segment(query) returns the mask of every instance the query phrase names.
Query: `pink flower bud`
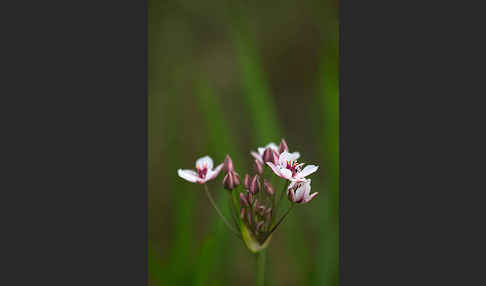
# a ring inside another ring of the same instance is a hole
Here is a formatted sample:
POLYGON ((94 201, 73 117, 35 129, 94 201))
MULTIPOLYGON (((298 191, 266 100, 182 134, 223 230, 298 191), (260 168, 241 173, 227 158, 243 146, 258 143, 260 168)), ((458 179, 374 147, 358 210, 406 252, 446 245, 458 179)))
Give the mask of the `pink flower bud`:
POLYGON ((284 152, 285 151, 289 152, 289 149, 287 144, 285 140, 285 139, 282 138, 281 142, 279 146, 279 152, 280 154, 284 152))
POLYGON ((249 211, 247 212, 247 216, 248 224, 250 224, 251 226, 252 221, 251 212, 249 211))
POLYGON ((255 175, 252 180, 250 186, 250 192, 253 194, 257 194, 260 189, 260 184, 258 174, 255 174, 255 175))
POLYGON ((269 162, 271 162, 275 164, 276 162, 274 158, 273 152, 275 151, 269 147, 267 148, 266 148, 263 154, 262 158, 264 162, 264 163, 269 162))
POLYGON ((245 174, 243 188, 244 186, 244 189, 248 190, 250 186, 251 180, 249 175, 247 174, 245 174))
POLYGON ((235 183, 235 187, 236 186, 240 185, 240 178, 239 174, 233 171, 232 174, 233 172, 233 178, 235 183))
POLYGON ((240 205, 247 207, 249 207, 249 204, 247 199, 244 194, 241 193, 239 194, 240 198, 240 205))
POLYGON ((253 205, 255 209, 258 208, 258 199, 255 198, 253 205))
POLYGON ((226 155, 224 162, 224 168, 225 172, 229 172, 234 170, 233 164, 232 160, 229 155, 226 155))
POLYGON ((260 175, 264 174, 263 173, 263 166, 261 162, 257 160, 254 160, 254 166, 255 172, 259 174, 260 175))
POLYGON ((229 171, 226 175, 223 180, 223 184, 224 188, 231 191, 232 190, 236 188, 240 183, 240 179, 239 175, 235 172, 233 171, 229 171))
POLYGON ((226 190, 232 191, 236 186, 235 187, 234 177, 232 172, 228 172, 224 178, 223 181, 223 185, 226 190))
POLYGON ((275 192, 273 187, 270 182, 268 182, 265 178, 264 181, 264 189, 270 196, 274 195, 275 192))

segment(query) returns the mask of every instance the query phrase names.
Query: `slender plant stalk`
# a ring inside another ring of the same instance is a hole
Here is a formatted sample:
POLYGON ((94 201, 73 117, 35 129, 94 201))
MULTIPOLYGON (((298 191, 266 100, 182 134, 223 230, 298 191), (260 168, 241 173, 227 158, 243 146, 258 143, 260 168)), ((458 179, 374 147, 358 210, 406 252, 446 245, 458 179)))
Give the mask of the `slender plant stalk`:
POLYGON ((286 191, 288 187, 289 183, 290 182, 286 181, 282 190, 281 191, 279 199, 276 206, 274 207, 274 211, 275 215, 273 219, 272 217, 272 225, 275 220, 276 216, 278 213, 283 196, 283 195, 286 191))
POLYGON ((239 238, 241 238, 240 235, 241 234, 234 229, 223 215, 222 213, 217 206, 208 189, 206 184, 204 184, 204 188, 207 196, 211 204, 214 208, 218 214, 223 220, 226 225, 233 234, 234 234, 239 238))
POLYGON ((256 277, 257 281, 256 285, 259 286, 264 286, 265 265, 266 255, 266 250, 262 250, 256 254, 257 266, 257 275, 256 277))
POLYGON ((263 241, 265 241, 276 229, 279 225, 285 218, 290 212, 293 208, 294 204, 295 205, 293 202, 292 204, 287 211, 280 219, 274 227, 273 225, 273 228, 268 233, 263 241))

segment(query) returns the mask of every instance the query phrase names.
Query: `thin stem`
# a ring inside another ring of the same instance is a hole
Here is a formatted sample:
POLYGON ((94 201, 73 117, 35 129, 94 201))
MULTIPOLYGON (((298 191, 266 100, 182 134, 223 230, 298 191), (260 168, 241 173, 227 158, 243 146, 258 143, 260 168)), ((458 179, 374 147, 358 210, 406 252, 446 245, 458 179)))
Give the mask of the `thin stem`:
POLYGON ((295 204, 293 202, 292 204, 285 214, 283 215, 277 223, 265 237, 266 238, 262 241, 264 241, 274 232, 279 225, 285 218, 290 212, 293 208, 295 204))
POLYGON ((239 232, 238 232, 231 226, 227 220, 223 215, 217 206, 209 191, 206 184, 204 184, 204 188, 207 196, 210 202, 218 214, 223 220, 226 225, 232 233, 233 233, 239 238, 241 238, 239 232))
MULTIPOLYGON (((283 195, 287 189, 289 184, 289 181, 285 180, 284 188, 281 190, 280 197, 274 210, 275 215, 277 215, 281 202, 281 201, 283 197, 283 195)), ((274 221, 274 219, 272 219, 272 224, 274 221)))
POLYGON ((266 254, 266 250, 262 250, 256 254, 257 266, 257 278, 256 276, 257 281, 256 285, 259 286, 264 286, 265 265, 266 254))

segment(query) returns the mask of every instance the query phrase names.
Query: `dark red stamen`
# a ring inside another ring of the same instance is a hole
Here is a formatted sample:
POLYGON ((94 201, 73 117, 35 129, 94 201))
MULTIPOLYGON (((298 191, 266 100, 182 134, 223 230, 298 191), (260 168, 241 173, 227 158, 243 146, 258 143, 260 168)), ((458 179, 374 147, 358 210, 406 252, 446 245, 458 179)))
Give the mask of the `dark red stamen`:
POLYGON ((207 167, 204 167, 200 169, 198 167, 197 170, 198 176, 203 179, 204 179, 207 173, 207 167))

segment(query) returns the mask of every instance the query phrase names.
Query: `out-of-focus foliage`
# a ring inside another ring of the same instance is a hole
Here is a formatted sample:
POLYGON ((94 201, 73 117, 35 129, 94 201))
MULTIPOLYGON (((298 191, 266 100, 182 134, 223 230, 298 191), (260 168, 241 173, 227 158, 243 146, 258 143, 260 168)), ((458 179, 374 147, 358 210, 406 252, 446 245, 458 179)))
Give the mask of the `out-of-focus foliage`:
MULTIPOLYGON (((177 168, 193 168, 195 159, 208 154, 219 164, 227 153, 232 156, 237 171, 242 175, 251 169, 250 150, 285 137, 291 149, 301 151, 303 161, 320 165, 319 171, 311 176, 313 190, 321 194, 309 204, 297 207, 275 234, 267 252, 267 285, 338 285, 338 263, 339 141, 338 26, 336 1, 241 1, 149 0, 149 82, 148 115, 149 137, 149 285, 253 285, 255 277, 255 259, 245 248, 243 243, 226 230, 207 200, 200 185, 188 183, 177 176, 177 168)), ((221 175, 208 186, 224 212, 228 214, 228 192, 221 187, 221 175)))

